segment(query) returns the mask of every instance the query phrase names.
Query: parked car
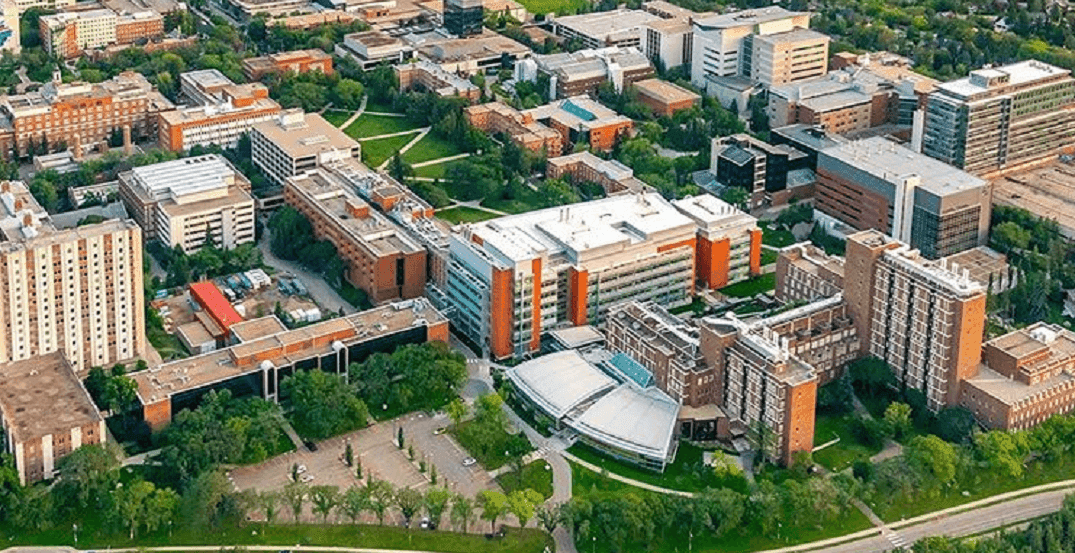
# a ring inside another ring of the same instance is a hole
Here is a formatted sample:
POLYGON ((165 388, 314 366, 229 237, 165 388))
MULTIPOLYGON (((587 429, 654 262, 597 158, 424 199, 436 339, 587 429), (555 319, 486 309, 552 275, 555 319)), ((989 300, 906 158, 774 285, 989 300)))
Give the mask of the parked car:
POLYGON ((477 461, 472 457, 468 457, 464 459, 463 458, 462 464, 463 466, 468 467, 475 465, 477 461))

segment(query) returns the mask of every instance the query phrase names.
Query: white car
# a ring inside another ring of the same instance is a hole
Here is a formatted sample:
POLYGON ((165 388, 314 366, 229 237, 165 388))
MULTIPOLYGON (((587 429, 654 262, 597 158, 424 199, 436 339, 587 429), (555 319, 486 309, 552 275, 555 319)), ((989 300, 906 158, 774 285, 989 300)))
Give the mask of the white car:
POLYGON ((296 470, 298 474, 303 474, 307 471, 307 467, 303 464, 299 464, 296 470))
POLYGON ((302 476, 301 476, 300 480, 304 483, 308 483, 314 480, 314 476, 310 474, 306 474, 302 476))
POLYGON ((462 465, 466 467, 469 467, 475 465, 477 461, 472 457, 467 457, 462 461, 462 465))

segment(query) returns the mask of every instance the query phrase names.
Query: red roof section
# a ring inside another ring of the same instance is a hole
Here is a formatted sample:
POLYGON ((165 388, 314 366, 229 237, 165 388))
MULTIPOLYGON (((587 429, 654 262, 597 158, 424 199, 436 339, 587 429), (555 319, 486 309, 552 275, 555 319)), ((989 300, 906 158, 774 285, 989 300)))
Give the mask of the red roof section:
POLYGON ((203 281, 191 284, 189 288, 193 298, 201 305, 208 315, 220 325, 226 331, 234 324, 244 320, 212 281, 203 281))

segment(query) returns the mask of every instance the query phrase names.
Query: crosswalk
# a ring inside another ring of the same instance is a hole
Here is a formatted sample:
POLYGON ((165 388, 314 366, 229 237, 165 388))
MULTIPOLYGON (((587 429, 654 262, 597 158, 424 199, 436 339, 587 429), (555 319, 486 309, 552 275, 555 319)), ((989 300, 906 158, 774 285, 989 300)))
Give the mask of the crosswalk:
POLYGON ((901 535, 894 531, 888 532, 886 537, 896 550, 902 550, 908 547, 908 543, 906 539, 901 536, 901 535))

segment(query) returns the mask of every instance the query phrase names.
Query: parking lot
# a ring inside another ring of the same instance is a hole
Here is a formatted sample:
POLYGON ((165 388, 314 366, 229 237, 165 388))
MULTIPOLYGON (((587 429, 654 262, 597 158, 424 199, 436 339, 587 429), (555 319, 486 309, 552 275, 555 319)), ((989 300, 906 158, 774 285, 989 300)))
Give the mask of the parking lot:
POLYGON ((430 485, 429 472, 421 473, 416 465, 421 460, 436 466, 439 485, 473 498, 480 490, 497 488, 496 483, 480 465, 464 466, 463 461, 469 455, 446 434, 435 435, 434 431, 451 423, 444 414, 431 417, 418 413, 413 413, 318 443, 316 451, 296 451, 273 458, 261 464, 237 468, 228 473, 237 490, 280 490, 290 482, 292 467, 297 464, 306 468, 303 474, 309 485, 332 485, 344 490, 359 483, 352 469, 344 464, 343 459, 346 443, 350 441, 355 458, 361 461, 364 475, 391 482, 395 487, 407 487, 423 490, 430 485), (403 428, 405 446, 410 445, 415 448, 415 462, 409 461, 406 447, 401 450, 395 446, 395 438, 399 427, 403 428))

